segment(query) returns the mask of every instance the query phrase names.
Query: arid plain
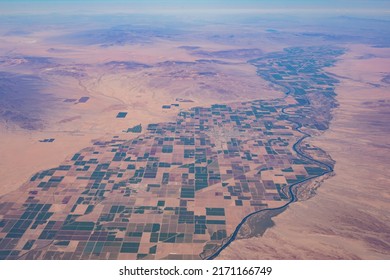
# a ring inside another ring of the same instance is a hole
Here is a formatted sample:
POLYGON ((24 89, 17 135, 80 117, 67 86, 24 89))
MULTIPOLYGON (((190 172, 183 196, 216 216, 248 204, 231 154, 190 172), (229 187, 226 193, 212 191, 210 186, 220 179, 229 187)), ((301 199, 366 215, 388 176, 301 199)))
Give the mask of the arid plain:
MULTIPOLYGON (((115 46, 104 49, 101 45, 81 46, 54 44, 46 38, 59 35, 57 31, 53 32, 37 32, 26 36, 8 35, 1 39, 2 58, 0 64, 0 69, 27 76, 5 76, 0 82, 3 87, 9 87, 15 91, 23 91, 25 95, 12 97, 1 109, 2 113, 0 148, 3 160, 0 164, 1 194, 5 194, 17 188, 27 180, 35 171, 49 168, 58 164, 65 158, 90 144, 92 140, 119 133, 134 125, 172 120, 178 114, 179 109, 163 110, 162 105, 177 103, 180 98, 192 102, 181 102, 180 110, 198 106, 204 106, 220 102, 224 103, 258 98, 260 90, 262 99, 279 97, 281 93, 271 87, 268 83, 257 76, 253 66, 246 64, 246 59, 255 58, 259 50, 250 51, 246 54, 236 56, 233 52, 221 55, 226 61, 209 59, 214 55, 191 53, 182 44, 187 42, 155 42, 151 45, 115 46), (28 83, 21 84, 21 88, 14 89, 21 79, 39 79, 39 89, 28 83), (124 120, 115 118, 119 111, 130 111, 129 116, 124 120), (47 138, 55 138, 54 142, 47 144, 38 141, 47 138), (32 96, 30 102, 22 100, 30 92, 32 96), (89 97, 86 103, 77 101, 83 97, 89 97), (35 108, 24 111, 22 106, 35 108)), ((230 51, 225 45, 200 40, 191 43, 204 46, 209 50, 230 51)))
POLYGON ((180 17, 127 16, 123 15, 55 19, 51 16, 28 19, 29 25, 18 23, 18 17, 2 17, 0 45, 0 211, 0 250, 3 258, 103 259, 182 258, 259 259, 386 259, 390 257, 389 158, 390 108, 389 90, 390 60, 387 20, 353 17, 318 18, 306 17, 261 16, 250 14, 231 20, 229 16, 187 19, 180 17), (103 183, 101 175, 76 166, 98 163, 94 155, 101 154, 96 171, 100 173, 112 152, 116 153, 107 174, 118 176, 103 183), (40 198, 52 212, 48 214, 35 210, 34 218, 24 218, 40 198), (112 189, 91 197, 91 190, 112 185, 112 189), (77 237, 78 226, 87 232, 88 237, 77 237), (91 181, 86 185, 72 180, 85 180, 87 175, 91 181), (171 174, 154 171, 169 168, 171 174), (193 145, 188 135, 196 135, 193 145), (75 168, 66 174, 63 168, 75 168), (160 239, 153 237, 161 229, 160 239), (54 223, 58 232, 50 231, 54 223), (245 216, 258 211, 247 220, 245 216), (52 176, 47 183, 44 176, 52 176), (181 184, 181 193, 175 188, 181 184), (69 193, 80 195, 70 198, 69 193))

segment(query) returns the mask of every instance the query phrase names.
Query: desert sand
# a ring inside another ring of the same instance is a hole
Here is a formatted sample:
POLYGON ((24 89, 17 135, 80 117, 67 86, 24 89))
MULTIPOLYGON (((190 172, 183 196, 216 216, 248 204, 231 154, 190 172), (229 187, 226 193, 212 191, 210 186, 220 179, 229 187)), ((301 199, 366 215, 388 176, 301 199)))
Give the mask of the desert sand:
MULTIPOLYGON (((182 110, 198 106, 209 106, 215 103, 226 104, 238 101, 276 99, 284 96, 279 87, 271 85, 257 74, 254 66, 247 63, 251 59, 291 46, 332 45, 338 46, 351 42, 355 42, 345 46, 348 50, 335 67, 328 69, 340 82, 337 89, 339 107, 333 110, 334 117, 329 129, 323 135, 307 140, 328 153, 336 163, 334 176, 325 180, 321 185, 305 186, 316 195, 302 196, 285 211, 273 218, 275 225, 261 236, 233 242, 219 257, 225 259, 388 259, 390 255, 389 171, 390 164, 388 135, 390 131, 390 100, 388 96, 390 65, 389 49, 357 45, 355 37, 333 29, 328 35, 326 26, 311 27, 310 22, 298 24, 299 28, 276 18, 264 25, 238 24, 190 25, 184 31, 157 26, 152 31, 142 25, 122 25, 122 18, 115 28, 107 28, 105 21, 85 26, 71 23, 70 27, 40 23, 29 31, 19 33, 11 17, 5 20, 0 30, 5 35, 0 37, 0 86, 9 97, 13 92, 17 93, 0 107, 0 156, 0 197, 20 188, 36 172, 57 166, 82 149, 92 145, 94 140, 110 139, 114 136, 130 139, 139 135, 126 132, 128 128, 141 124, 144 130, 149 123, 170 122, 182 110), (29 80, 39 81, 40 86, 34 91, 29 80), (117 113, 127 113, 126 118, 118 118, 117 113), (56 139, 46 143, 44 139, 56 139)), ((185 250, 189 255, 195 249, 190 246, 185 250)), ((372 34, 367 27, 362 36, 372 34)), ((375 37, 382 31, 375 29, 375 37)), ((176 251, 171 246, 166 249, 176 251)))

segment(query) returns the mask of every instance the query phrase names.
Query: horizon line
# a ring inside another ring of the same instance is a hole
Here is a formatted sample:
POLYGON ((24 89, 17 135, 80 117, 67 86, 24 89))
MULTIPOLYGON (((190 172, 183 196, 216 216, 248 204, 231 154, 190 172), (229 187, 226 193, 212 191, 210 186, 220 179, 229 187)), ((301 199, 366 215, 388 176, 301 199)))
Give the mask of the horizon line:
POLYGON ((371 9, 355 8, 351 9, 341 8, 323 8, 319 9, 313 8, 290 8, 282 9, 278 8, 256 9, 251 9, 247 8, 243 9, 227 8, 223 9, 213 8, 204 9, 206 8, 188 9, 183 8, 169 9, 131 9, 127 10, 119 9, 120 10, 114 9, 110 11, 98 10, 94 10, 94 11, 83 8, 78 10, 65 10, 59 11, 54 9, 42 10, 38 11, 29 9, 30 10, 7 11, 1 10, 0 16, 9 15, 48 15, 52 14, 77 15, 82 15, 123 14, 174 14, 179 13, 192 14, 197 15, 198 13, 217 14, 263 14, 267 13, 272 14, 280 14, 303 13, 328 14, 330 13, 339 15, 342 14, 375 14, 390 15, 390 9, 371 9))

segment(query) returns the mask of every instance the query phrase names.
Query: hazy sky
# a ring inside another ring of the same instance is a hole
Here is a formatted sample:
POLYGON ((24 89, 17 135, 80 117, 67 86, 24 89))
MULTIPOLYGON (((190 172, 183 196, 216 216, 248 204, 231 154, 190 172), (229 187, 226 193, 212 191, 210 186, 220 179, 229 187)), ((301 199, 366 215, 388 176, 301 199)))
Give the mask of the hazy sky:
POLYGON ((346 12, 361 11, 371 11, 390 12, 390 0, 0 0, 0 13, 4 14, 26 12, 36 13, 55 12, 79 12, 90 13, 113 12, 145 12, 168 11, 175 11, 180 10, 188 12, 201 11, 199 10, 212 11, 220 10, 222 11, 243 10, 284 11, 306 10, 315 11, 342 11, 346 12))

